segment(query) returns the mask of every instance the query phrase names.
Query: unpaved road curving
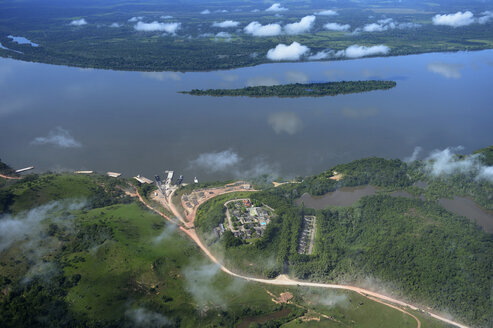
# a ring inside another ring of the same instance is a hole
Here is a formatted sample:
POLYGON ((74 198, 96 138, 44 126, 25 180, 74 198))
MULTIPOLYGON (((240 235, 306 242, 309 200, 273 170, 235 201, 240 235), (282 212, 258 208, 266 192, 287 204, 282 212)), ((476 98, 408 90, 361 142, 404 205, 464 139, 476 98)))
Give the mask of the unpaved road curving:
POLYGON ((21 177, 16 177, 8 176, 1 174, 0 173, 0 177, 5 179, 12 180, 19 180, 23 178, 21 177))
MULTIPOLYGON (((294 280, 285 275, 281 275, 274 279, 264 279, 245 276, 235 273, 223 266, 202 242, 198 236, 194 228, 190 223, 186 227, 179 225, 180 230, 186 234, 189 238, 193 240, 208 257, 212 261, 218 265, 222 271, 234 277, 249 281, 273 285, 286 286, 301 286, 321 288, 347 290, 355 292, 360 294, 371 300, 375 301, 400 311, 410 316, 416 320, 417 324, 417 328, 421 328, 421 322, 417 317, 401 308, 402 307, 425 313, 436 319, 460 328, 469 328, 469 327, 426 310, 421 309, 413 305, 394 298, 355 286, 348 285, 328 284, 294 280)), ((136 195, 143 204, 152 211, 163 217, 168 221, 177 224, 176 222, 163 213, 146 203, 137 190, 136 195)), ((182 216, 173 206, 172 208, 175 216, 180 217, 182 216)), ((197 208, 209 198, 200 203, 194 208, 193 215, 195 216, 197 208)), ((194 216, 191 221, 192 225, 195 218, 194 216)), ((217 193, 214 196, 222 195, 217 193)))

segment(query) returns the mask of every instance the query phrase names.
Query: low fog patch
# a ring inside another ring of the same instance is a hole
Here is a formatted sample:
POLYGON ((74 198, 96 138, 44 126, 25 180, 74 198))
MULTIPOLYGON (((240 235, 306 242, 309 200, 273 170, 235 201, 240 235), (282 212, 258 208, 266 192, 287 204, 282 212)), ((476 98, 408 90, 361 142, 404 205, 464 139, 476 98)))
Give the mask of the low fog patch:
POLYGON ((212 12, 210 10, 206 9, 202 11, 201 10, 200 14, 205 15, 209 14, 212 12))
POLYGON ((425 171, 429 173, 431 176, 440 177, 456 174, 470 174, 477 180, 487 181, 493 183, 493 166, 486 166, 481 163, 481 154, 474 154, 460 158, 456 153, 463 150, 463 147, 459 146, 454 148, 447 148, 443 150, 434 150, 425 160, 425 171))
POLYGON ((282 44, 278 44, 275 48, 271 49, 267 52, 267 58, 271 60, 275 61, 292 60, 290 61, 298 60, 305 54, 309 53, 310 49, 306 46, 302 45, 297 42, 293 42, 292 44, 288 45, 282 44))
POLYGON ((197 159, 193 160, 191 163, 191 167, 199 167, 207 170, 213 172, 223 171, 230 168, 240 163, 241 158, 237 154, 231 150, 225 150, 225 151, 206 153, 200 154, 197 159))
POLYGON ((45 256, 56 249, 59 243, 58 239, 47 232, 47 227, 45 221, 49 220, 49 222, 67 230, 73 229, 73 224, 74 216, 70 215, 69 212, 82 209, 86 206, 86 202, 81 200, 68 200, 64 201, 55 201, 15 215, 7 214, 0 217, 0 252, 5 250, 18 243, 30 267, 22 281, 26 283, 35 277, 47 280, 56 275, 59 269, 56 264, 45 260, 45 256))
POLYGON ((69 132, 61 127, 57 127, 50 131, 46 137, 36 137, 30 144, 37 145, 51 145, 62 148, 78 148, 83 146, 71 136, 69 132))
POLYGON ((220 266, 214 263, 209 264, 196 264, 186 267, 182 272, 185 279, 185 289, 191 294, 199 309, 202 309, 207 306, 213 306, 219 308, 226 309, 228 305, 224 295, 234 293, 239 295, 246 283, 244 280, 235 279, 230 283, 221 282, 221 285, 214 286, 214 282, 216 282, 217 276, 221 271, 220 266))
POLYGON ((128 19, 128 22, 137 22, 142 20, 145 18, 142 16, 133 16, 135 17, 130 17, 132 18, 128 19))
POLYGON ((410 163, 414 162, 419 159, 418 158, 419 154, 422 152, 422 148, 418 146, 413 150, 413 152, 410 157, 406 157, 404 160, 405 162, 410 163))
POLYGON ((135 327, 156 328, 169 326, 173 326, 173 322, 163 315, 159 313, 151 311, 141 307, 125 311, 125 316, 127 317, 134 323, 135 327))
POLYGON ((157 236, 152 239, 154 245, 155 244, 159 244, 163 241, 168 240, 175 232, 178 226, 174 224, 166 224, 163 229, 161 233, 157 236))

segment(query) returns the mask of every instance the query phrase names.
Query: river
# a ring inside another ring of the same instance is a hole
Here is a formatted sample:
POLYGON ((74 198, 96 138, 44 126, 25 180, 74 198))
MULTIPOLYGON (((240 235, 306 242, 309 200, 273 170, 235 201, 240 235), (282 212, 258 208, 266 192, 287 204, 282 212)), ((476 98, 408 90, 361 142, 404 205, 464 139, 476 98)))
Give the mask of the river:
POLYGON ((491 86, 493 82, 493 50, 475 52, 438 53, 396 57, 370 58, 344 61, 270 64, 224 71, 179 73, 175 72, 148 73, 85 69, 0 59, 0 158, 16 168, 34 165, 38 171, 88 170, 121 172, 126 176, 163 174, 166 169, 174 170, 189 182, 196 176, 202 181, 266 174, 280 175, 286 177, 318 173, 334 165, 367 156, 402 158, 408 157, 416 146, 422 147, 425 153, 434 149, 462 145, 467 152, 489 145, 493 139, 491 100, 491 86), (318 81, 358 80, 362 79, 389 79, 397 81, 397 87, 391 90, 333 97, 288 99, 195 97, 176 92, 196 88, 237 88, 249 85, 318 81))

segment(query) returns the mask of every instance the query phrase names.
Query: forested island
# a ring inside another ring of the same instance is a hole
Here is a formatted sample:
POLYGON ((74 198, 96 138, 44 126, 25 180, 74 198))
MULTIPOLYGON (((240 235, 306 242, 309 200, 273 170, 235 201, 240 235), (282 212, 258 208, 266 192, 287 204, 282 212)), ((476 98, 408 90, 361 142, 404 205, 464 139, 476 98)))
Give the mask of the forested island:
POLYGON ((217 97, 230 96, 236 97, 238 96, 255 97, 277 97, 282 98, 313 97, 334 96, 344 94, 349 94, 367 92, 377 90, 385 90, 393 88, 397 85, 395 81, 376 80, 369 80, 367 81, 347 81, 316 83, 298 83, 278 85, 268 86, 254 86, 236 89, 210 89, 204 90, 198 89, 194 89, 190 91, 183 91, 179 93, 197 96, 213 96, 217 97))

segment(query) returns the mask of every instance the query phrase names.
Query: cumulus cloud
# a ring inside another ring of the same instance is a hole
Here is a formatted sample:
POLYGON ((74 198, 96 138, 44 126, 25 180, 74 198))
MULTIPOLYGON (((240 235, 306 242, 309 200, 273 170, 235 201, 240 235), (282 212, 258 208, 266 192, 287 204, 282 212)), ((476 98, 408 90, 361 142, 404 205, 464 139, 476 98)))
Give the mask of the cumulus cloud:
POLYGON ((270 77, 265 77, 259 76, 261 77, 253 77, 248 79, 246 83, 247 88, 248 87, 255 86, 268 86, 279 85, 280 83, 279 81, 274 78, 270 77))
POLYGON ((128 19, 128 22, 137 22, 143 20, 144 17, 142 16, 136 16, 134 17, 130 17, 132 18, 128 19))
MULTIPOLYGON (((362 30, 365 32, 380 32, 392 29, 399 29, 416 28, 421 26, 421 25, 414 23, 399 23, 395 22, 392 18, 388 18, 386 19, 382 19, 377 21, 377 23, 373 23, 365 25, 362 30)), ((361 30, 355 30, 356 33, 360 31, 361 30)))
POLYGON ((181 24, 182 23, 162 23, 155 21, 150 23, 146 23, 139 21, 134 27, 134 29, 138 31, 149 32, 159 31, 164 32, 171 34, 175 34, 178 29, 180 28, 181 24))
POLYGON ((206 9, 202 11, 199 13, 205 15, 207 14, 210 14, 212 12, 210 10, 206 9))
POLYGON ((148 310, 144 308, 135 308, 137 309, 126 310, 125 314, 134 324, 135 327, 139 327, 160 328, 160 327, 174 325, 168 318, 163 315, 159 313, 148 310))
POLYGON ((320 60, 332 57, 334 56, 335 52, 331 50, 322 50, 324 51, 320 51, 308 57, 309 60, 320 60))
POLYGON ((219 22, 215 22, 211 25, 214 27, 225 28, 231 28, 236 27, 240 24, 238 21, 227 20, 225 21, 219 22))
POLYGON ((299 22, 288 24, 287 23, 284 27, 286 34, 293 35, 304 33, 310 31, 313 26, 315 22, 316 18, 315 16, 311 15, 303 17, 299 22))
POLYGON ((493 183, 493 166, 486 166, 481 163, 480 159, 481 155, 477 154, 471 155, 461 159, 455 153, 464 149, 461 146, 453 148, 447 148, 443 150, 435 150, 425 159, 425 170, 433 176, 441 176, 454 174, 458 173, 474 175, 476 180, 485 180, 493 183))
POLYGON ((357 58, 381 54, 388 54, 390 50, 387 46, 383 45, 371 46, 370 47, 355 45, 353 45, 344 50, 344 55, 348 58, 357 58))
POLYGON ((332 10, 323 10, 321 11, 316 13, 316 15, 329 16, 339 15, 338 14, 336 11, 332 10))
POLYGON ((244 28, 244 32, 251 35, 256 36, 264 37, 269 36, 276 36, 281 34, 282 30, 281 26, 278 24, 274 24, 261 25, 259 22, 255 21, 250 23, 244 28))
POLYGON ((72 20, 70 23, 70 25, 75 26, 82 26, 87 24, 87 21, 83 18, 76 20, 72 20))
POLYGON ((269 50, 267 53, 267 58, 274 61, 291 60, 298 60, 304 55, 308 53, 310 49, 307 47, 298 43, 299 42, 293 42, 291 45, 279 44, 274 48, 269 50))
POLYGON ((163 19, 171 19, 174 17, 170 15, 163 15, 165 16, 160 16, 162 20, 163 19))
POLYGON ((111 24, 110 23, 110 27, 114 28, 118 28, 122 26, 123 25, 115 22, 111 24))
POLYGON ((231 34, 226 32, 220 32, 215 35, 215 38, 225 39, 229 39, 231 38, 231 34))
POLYGON ((265 10, 265 11, 270 12, 279 12, 286 11, 289 9, 282 7, 280 3, 274 3, 274 4, 265 10))
POLYGON ((493 20, 493 12, 491 11, 486 11, 480 14, 483 15, 477 19, 478 23, 481 24, 485 24, 487 23, 491 20, 493 20))
POLYGON ((345 31, 349 30, 351 26, 348 24, 329 23, 328 23, 324 25, 324 28, 331 31, 345 31))
POLYGON ((78 142, 71 136, 69 132, 61 127, 57 127, 50 131, 46 137, 37 137, 31 142, 33 145, 37 145, 50 144, 62 148, 78 148, 83 146, 78 142))
POLYGON ((438 74, 446 78, 453 79, 459 79, 461 76, 461 69, 464 67, 460 64, 455 64, 440 62, 432 62, 434 63, 429 63, 427 66, 427 70, 434 73, 438 74))
POLYGON ((226 150, 224 151, 218 152, 204 153, 199 155, 197 159, 191 161, 191 166, 199 167, 207 170, 213 172, 223 171, 232 167, 239 164, 241 160, 237 153, 236 153, 231 150, 226 150))
POLYGON ((432 19, 433 25, 442 25, 446 26, 457 27, 466 26, 474 23, 475 22, 473 13, 469 11, 462 12, 460 10, 458 13, 452 14, 435 15, 432 19))
POLYGON ((276 134, 280 134, 285 133, 291 135, 293 135, 302 130, 303 125, 301 120, 295 113, 291 112, 279 112, 273 114, 269 116, 268 121, 269 124, 275 132, 276 134))

